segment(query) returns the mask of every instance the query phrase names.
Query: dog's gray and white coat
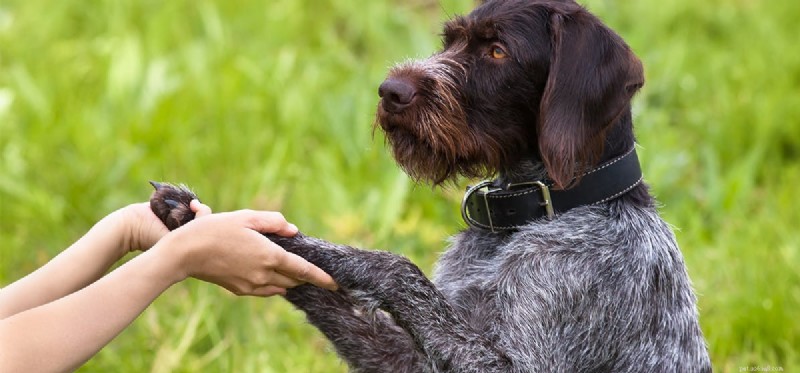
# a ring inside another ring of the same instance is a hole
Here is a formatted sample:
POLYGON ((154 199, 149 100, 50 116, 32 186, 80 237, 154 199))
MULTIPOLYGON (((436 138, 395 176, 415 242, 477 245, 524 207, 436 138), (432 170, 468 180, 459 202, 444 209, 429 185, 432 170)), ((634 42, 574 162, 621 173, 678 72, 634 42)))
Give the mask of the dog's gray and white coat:
POLYGON ((365 252, 303 236, 293 240, 275 237, 278 243, 322 266, 352 294, 334 293, 307 285, 289 291, 287 298, 308 314, 309 320, 324 333, 355 372, 693 372, 710 371, 710 363, 699 326, 694 297, 681 255, 670 229, 653 208, 633 208, 618 200, 599 206, 580 207, 563 214, 553 221, 534 222, 510 235, 492 234, 472 228, 453 237, 451 245, 438 262, 432 285, 408 260, 383 252, 365 252), (375 309, 387 310, 390 317, 375 309))
MULTIPOLYGON (((382 251, 366 251, 302 235, 291 238, 269 236, 273 241, 324 269, 338 282, 342 290, 334 292, 306 285, 289 290, 286 296, 329 340, 354 372, 704 372, 712 370, 699 322, 696 301, 673 231, 659 216, 644 184, 615 199, 563 212, 552 219, 540 219, 514 230, 497 233, 471 227, 455 236, 437 264, 432 282, 408 259, 382 251)), ((612 159, 634 147, 630 99, 643 83, 642 65, 620 38, 573 1, 503 0, 485 2, 467 17, 458 17, 445 25, 444 50, 428 59, 399 65, 382 86, 377 124, 385 132, 398 164, 414 178, 438 184, 458 176, 498 175, 505 182, 547 180, 564 189, 581 181, 575 176, 607 159, 612 159)), ((175 211, 158 191, 153 199, 154 210, 163 218, 175 211)))

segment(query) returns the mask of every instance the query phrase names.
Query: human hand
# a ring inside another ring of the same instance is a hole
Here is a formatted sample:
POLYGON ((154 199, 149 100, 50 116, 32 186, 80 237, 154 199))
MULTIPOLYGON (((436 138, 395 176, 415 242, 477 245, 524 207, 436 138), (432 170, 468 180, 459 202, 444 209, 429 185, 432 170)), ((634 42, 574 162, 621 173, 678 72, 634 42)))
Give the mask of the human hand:
POLYGON ((150 248, 165 235, 170 232, 167 228, 152 211, 148 203, 135 203, 127 206, 117 211, 122 229, 122 244, 121 242, 122 255, 128 252, 139 250, 145 251, 150 248))
POLYGON ((151 249, 176 259, 181 278, 193 277, 219 285, 238 295, 268 296, 285 293, 286 289, 308 282, 334 291, 337 287, 333 279, 322 270, 295 254, 288 252, 265 237, 260 233, 272 233, 288 237, 295 236, 298 228, 287 222, 280 213, 246 210, 225 213, 211 214, 208 207, 193 200, 191 206, 197 218, 168 234, 151 249))
MULTIPOLYGON (((151 247, 160 239, 170 231, 159 218, 153 212, 149 203, 135 203, 127 206, 117 211, 118 218, 122 233, 122 255, 132 251, 140 250, 145 251, 151 247)), ((196 217, 208 215, 212 213, 211 208, 195 199, 190 202, 189 207, 196 217)))

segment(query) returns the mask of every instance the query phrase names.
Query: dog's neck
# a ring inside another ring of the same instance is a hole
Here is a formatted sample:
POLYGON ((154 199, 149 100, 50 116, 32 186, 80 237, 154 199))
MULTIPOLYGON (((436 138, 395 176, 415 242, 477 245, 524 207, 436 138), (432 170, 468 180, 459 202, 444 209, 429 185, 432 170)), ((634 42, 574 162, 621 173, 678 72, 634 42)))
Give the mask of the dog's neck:
POLYGON ((542 218, 553 219, 558 215, 578 207, 602 204, 622 198, 642 183, 642 172, 635 148, 631 147, 626 153, 588 170, 577 178, 569 188, 561 189, 553 185, 547 179, 538 179, 506 183, 496 180, 491 182, 485 181, 470 187, 462 200, 462 218, 471 226, 492 231, 515 230, 542 218))
POLYGON ((547 170, 540 159, 533 157, 528 157, 523 159, 509 169, 505 170, 498 175, 497 182, 500 185, 504 185, 513 184, 535 180, 548 180, 547 170))
MULTIPOLYGON (((613 126, 607 131, 604 149, 601 156, 596 164, 602 164, 619 157, 628 152, 635 144, 635 138, 633 132, 632 114, 628 109, 613 126)), ((523 183, 533 181, 542 181, 548 184, 549 180, 547 169, 538 154, 529 154, 510 167, 500 172, 493 184, 499 187, 505 185, 523 183)), ((626 194, 635 204, 643 206, 654 206, 654 201, 646 185, 642 183, 626 194)))
MULTIPOLYGON (((616 158, 628 152, 635 145, 635 138, 633 132, 633 123, 630 107, 627 107, 623 113, 615 123, 611 125, 605 133, 605 139, 602 153, 596 162, 595 166, 616 158)), ((523 155, 520 160, 510 167, 498 173, 498 180, 504 183, 516 183, 534 180, 549 180, 547 171, 535 146, 529 154, 523 155)))

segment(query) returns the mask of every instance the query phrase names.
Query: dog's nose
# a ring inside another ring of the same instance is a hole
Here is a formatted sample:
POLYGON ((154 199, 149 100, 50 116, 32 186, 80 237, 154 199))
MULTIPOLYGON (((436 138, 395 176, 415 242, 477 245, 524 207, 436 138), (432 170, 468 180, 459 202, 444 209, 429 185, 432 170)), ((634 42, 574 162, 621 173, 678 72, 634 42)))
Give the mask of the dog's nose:
POLYGON ((382 104, 384 109, 390 112, 396 113, 400 112, 409 106, 412 102, 417 92, 413 84, 404 79, 394 78, 388 78, 380 85, 378 91, 379 95, 382 99, 382 104))

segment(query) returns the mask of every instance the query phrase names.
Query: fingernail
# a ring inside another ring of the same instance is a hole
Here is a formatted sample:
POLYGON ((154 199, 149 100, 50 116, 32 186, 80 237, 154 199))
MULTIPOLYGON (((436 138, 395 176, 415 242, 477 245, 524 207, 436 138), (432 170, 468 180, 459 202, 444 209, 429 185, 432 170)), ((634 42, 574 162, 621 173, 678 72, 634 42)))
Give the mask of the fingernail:
POLYGON ((198 199, 192 199, 189 204, 190 208, 193 212, 199 212, 197 211, 201 208, 202 204, 198 199))
POLYGON ((291 231, 298 232, 299 230, 297 226, 295 224, 289 223, 288 226, 291 231))

